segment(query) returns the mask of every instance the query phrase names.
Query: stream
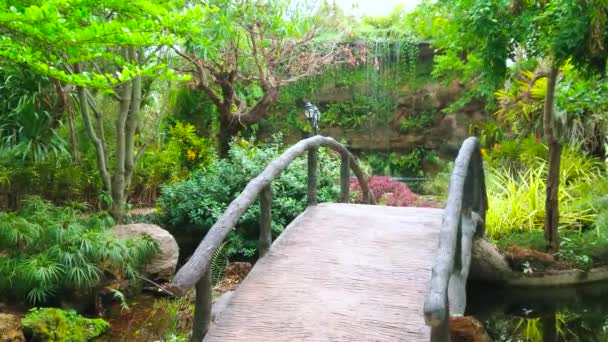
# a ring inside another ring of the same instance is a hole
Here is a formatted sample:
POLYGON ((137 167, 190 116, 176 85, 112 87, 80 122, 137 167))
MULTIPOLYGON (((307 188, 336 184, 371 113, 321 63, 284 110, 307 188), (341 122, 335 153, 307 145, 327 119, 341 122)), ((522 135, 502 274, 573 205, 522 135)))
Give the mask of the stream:
POLYGON ((498 288, 494 285, 475 283, 470 283, 467 292, 467 315, 472 315, 483 323, 492 339, 497 342, 554 342, 558 341, 579 342, 601 342, 608 341, 608 282, 597 283, 572 287, 512 289, 498 288))

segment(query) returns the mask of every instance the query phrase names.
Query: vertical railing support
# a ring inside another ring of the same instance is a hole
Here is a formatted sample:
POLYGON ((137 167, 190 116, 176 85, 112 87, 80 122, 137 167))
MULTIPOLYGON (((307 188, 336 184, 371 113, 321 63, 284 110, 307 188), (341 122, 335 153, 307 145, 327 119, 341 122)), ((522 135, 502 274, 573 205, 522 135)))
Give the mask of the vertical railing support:
POLYGON ((348 203, 350 200, 350 186, 349 182, 350 178, 350 165, 349 154, 345 153, 341 155, 340 181, 340 197, 339 201, 342 203, 348 203))
POLYGON ((260 231, 259 235, 258 248, 260 257, 263 257, 269 250, 272 243, 272 231, 271 233, 272 223, 271 211, 272 201, 272 193, 271 186, 270 184, 261 190, 260 197, 260 231))
MULTIPOLYGON (((451 338, 449 326, 449 310, 446 310, 439 324, 431 328, 431 335, 430 342, 450 342, 451 338)), ((446 302, 444 307, 448 308, 449 304, 446 295, 445 300, 446 302)))
POLYGON ((438 255, 433 266, 431 280, 431 286, 424 305, 424 310, 426 323, 431 327, 431 342, 442 342, 450 340, 449 323, 449 316, 462 316, 466 308, 466 285, 470 268, 474 238, 484 237, 484 227, 485 215, 488 205, 484 179, 483 164, 479 142, 477 138, 471 137, 464 141, 456 159, 450 181, 447 199, 439 239, 438 255))
POLYGON ((318 147, 313 147, 308 150, 308 179, 307 202, 308 206, 312 206, 317 204, 317 184, 318 162, 318 147))
POLYGON ((203 277, 196 283, 195 289, 196 293, 195 302, 195 310, 193 322, 192 333, 190 340, 192 342, 198 342, 202 341, 208 330, 211 322, 212 300, 212 279, 211 272, 207 271, 203 277))

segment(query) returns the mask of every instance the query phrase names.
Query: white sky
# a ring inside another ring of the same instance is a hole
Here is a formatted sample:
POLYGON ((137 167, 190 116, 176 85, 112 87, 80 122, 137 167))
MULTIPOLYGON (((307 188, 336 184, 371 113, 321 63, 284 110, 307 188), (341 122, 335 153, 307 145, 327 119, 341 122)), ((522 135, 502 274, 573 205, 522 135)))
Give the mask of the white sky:
POLYGON ((422 0, 334 0, 336 4, 346 11, 358 15, 364 14, 373 16, 390 14, 397 5, 401 4, 405 4, 405 10, 411 10, 422 0))

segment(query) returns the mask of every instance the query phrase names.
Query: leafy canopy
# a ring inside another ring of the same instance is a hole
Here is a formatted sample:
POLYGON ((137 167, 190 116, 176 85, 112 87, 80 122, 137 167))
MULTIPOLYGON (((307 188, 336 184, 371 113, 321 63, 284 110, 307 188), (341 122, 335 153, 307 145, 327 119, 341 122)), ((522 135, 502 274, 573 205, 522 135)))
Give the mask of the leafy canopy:
POLYGON ((152 59, 141 65, 126 60, 117 53, 115 48, 129 46, 148 48, 158 48, 182 42, 184 33, 200 31, 204 26, 206 13, 215 11, 209 7, 189 6, 183 9, 180 1, 168 0, 156 1, 142 0, 124 1, 116 0, 102 1, 80 0, 21 1, 4 0, 0 2, 0 58, 28 66, 38 73, 75 85, 106 88, 128 80, 139 74, 151 74, 161 72, 170 78, 174 73, 161 61, 152 59), (108 63, 118 64, 122 69, 114 73, 105 72, 102 67, 108 63), (79 73, 75 72, 74 66, 80 63, 86 63, 92 66, 79 73))

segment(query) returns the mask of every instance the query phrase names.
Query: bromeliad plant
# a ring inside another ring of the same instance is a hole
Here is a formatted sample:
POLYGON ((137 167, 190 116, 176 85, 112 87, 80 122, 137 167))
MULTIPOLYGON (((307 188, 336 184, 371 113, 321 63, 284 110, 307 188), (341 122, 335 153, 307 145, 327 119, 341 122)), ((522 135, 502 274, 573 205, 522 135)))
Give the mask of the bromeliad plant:
POLYGON ((108 228, 113 224, 113 220, 104 214, 86 216, 71 207, 57 208, 38 198, 28 198, 19 212, 0 212, 0 294, 7 296, 15 296, 26 299, 29 303, 38 304, 48 302, 64 291, 75 291, 86 292, 103 285, 106 280, 125 277, 134 277, 139 267, 143 266, 157 251, 157 244, 149 238, 127 239, 120 239, 114 236, 108 228))

